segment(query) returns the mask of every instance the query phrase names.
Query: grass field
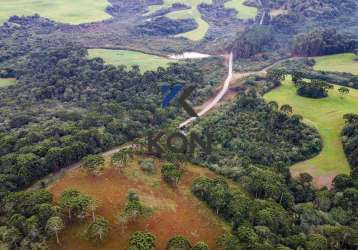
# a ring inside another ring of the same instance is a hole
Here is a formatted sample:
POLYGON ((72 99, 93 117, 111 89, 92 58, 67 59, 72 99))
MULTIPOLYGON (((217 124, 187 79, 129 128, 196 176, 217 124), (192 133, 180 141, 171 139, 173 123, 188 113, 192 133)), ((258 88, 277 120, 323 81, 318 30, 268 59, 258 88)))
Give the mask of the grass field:
POLYGON ((257 14, 257 8, 244 5, 245 0, 232 0, 230 1, 229 1, 224 4, 225 8, 232 8, 237 10, 238 12, 237 17, 241 19, 246 19, 255 18, 257 14))
POLYGON ((351 53, 345 53, 347 54, 328 55, 330 56, 315 57, 316 64, 314 67, 315 70, 333 71, 336 72, 346 72, 358 75, 358 61, 354 61, 353 59, 358 58, 358 57, 351 53))
POLYGON ((24 16, 32 15, 36 13, 44 17, 60 22, 75 24, 85 23, 99 21, 110 18, 111 16, 105 12, 105 8, 111 4, 105 0, 35 0, 0 0, 0 25, 13 15, 24 16))
MULTIPOLYGON (((207 169, 189 165, 185 167, 186 171, 176 190, 172 188, 162 181, 160 171, 160 165, 164 163, 155 159, 157 169, 155 174, 145 174, 139 167, 138 163, 139 157, 134 157, 121 174, 118 170, 107 167, 99 176, 94 176, 77 169, 70 170, 60 179, 51 185, 49 189, 57 199, 66 188, 73 187, 92 196, 101 203, 96 214, 105 217, 109 222, 109 234, 105 241, 96 245, 83 238, 83 232, 92 218, 77 222, 67 222, 67 227, 60 236, 61 247, 53 242, 51 249, 74 249, 79 250, 102 249, 123 249, 127 246, 130 235, 137 231, 148 231, 156 236, 156 249, 165 249, 166 242, 177 233, 189 238, 193 244, 199 241, 205 241, 212 249, 216 249, 215 242, 217 237, 226 231, 230 230, 230 226, 222 220, 210 209, 191 194, 190 187, 194 178, 203 175, 213 178, 215 174, 207 169), (153 213, 148 217, 132 223, 124 230, 116 224, 116 217, 125 205, 128 189, 135 189, 144 205, 153 208, 153 213)), ((107 156, 107 165, 109 160, 107 156)))
POLYGON ((12 78, 0 78, 0 87, 4 87, 15 84, 16 83, 16 79, 12 78))
POLYGON ((143 53, 134 51, 122 50, 98 49, 89 49, 89 57, 92 58, 96 57, 100 57, 104 59, 106 63, 116 65, 125 65, 129 67, 135 65, 139 65, 142 73, 149 70, 156 70, 159 66, 164 67, 168 66, 168 64, 172 62, 176 62, 176 60, 166 58, 158 56, 143 53))
POLYGON ((317 128, 323 140, 324 146, 322 151, 317 157, 297 164, 292 167, 292 170, 298 172, 306 171, 313 175, 322 177, 322 182, 325 182, 332 178, 339 173, 349 173, 350 168, 343 150, 340 134, 344 125, 343 115, 347 113, 358 113, 358 90, 350 89, 350 94, 342 99, 336 90, 340 87, 335 85, 335 89, 329 91, 329 97, 321 99, 314 99, 301 97, 296 94, 296 89, 290 80, 285 80, 282 86, 272 91, 265 95, 265 99, 269 101, 273 100, 278 102, 280 105, 287 104, 291 105, 294 109, 294 113, 302 115, 307 123, 317 128), (328 178, 326 181, 324 178, 328 178))
POLYGON ((194 18, 198 24, 198 28, 192 31, 180 34, 179 36, 185 37, 191 40, 196 41, 201 40, 205 35, 209 27, 208 23, 204 21, 201 17, 201 13, 198 11, 197 6, 202 3, 207 3, 209 4, 213 1, 209 0, 180 0, 182 1, 176 0, 164 0, 164 5, 153 5, 149 7, 149 13, 148 14, 153 13, 158 10, 162 8, 170 7, 174 3, 179 3, 177 2, 183 3, 191 7, 191 9, 183 10, 178 11, 167 14, 167 17, 174 19, 194 18))

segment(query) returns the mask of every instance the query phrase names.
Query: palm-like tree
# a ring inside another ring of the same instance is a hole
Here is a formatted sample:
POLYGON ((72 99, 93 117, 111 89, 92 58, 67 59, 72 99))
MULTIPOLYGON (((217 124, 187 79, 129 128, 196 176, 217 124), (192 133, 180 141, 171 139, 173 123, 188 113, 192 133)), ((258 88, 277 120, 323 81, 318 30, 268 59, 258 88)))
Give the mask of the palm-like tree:
POLYGON ((127 166, 127 164, 129 160, 131 154, 131 150, 126 148, 121 150, 120 151, 115 153, 112 157, 111 161, 112 165, 113 166, 120 169, 121 168, 127 166))
POLYGON ((48 222, 47 220, 46 228, 49 233, 54 233, 56 236, 57 243, 60 244, 59 237, 58 238, 58 234, 62 229, 63 231, 64 225, 63 221, 60 216, 56 216, 49 218, 48 222))
POLYGON ((102 218, 96 218, 95 221, 90 224, 87 230, 87 233, 90 238, 94 239, 98 237, 102 241, 107 234, 108 232, 108 221, 101 217, 102 218))
POLYGON ((92 213, 92 217, 94 223, 95 221, 95 210, 99 207, 99 203, 95 199, 91 198, 89 201, 89 205, 88 205, 92 213))

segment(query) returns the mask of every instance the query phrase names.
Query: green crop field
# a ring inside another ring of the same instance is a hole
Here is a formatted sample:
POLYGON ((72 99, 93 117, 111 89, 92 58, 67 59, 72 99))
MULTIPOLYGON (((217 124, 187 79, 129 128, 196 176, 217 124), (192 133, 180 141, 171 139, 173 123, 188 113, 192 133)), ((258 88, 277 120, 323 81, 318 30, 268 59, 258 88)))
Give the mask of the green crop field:
POLYGON ((16 79, 12 78, 0 78, 0 87, 4 87, 15 84, 16 83, 16 79))
POLYGON ((180 34, 182 36, 195 41, 200 40, 204 37, 209 27, 208 23, 204 21, 201 17, 201 13, 198 11, 197 6, 202 3, 211 3, 211 0, 184 0, 180 1, 176 0, 164 0, 164 5, 153 5, 149 7, 149 14, 153 13, 161 8, 165 8, 169 7, 174 3, 179 3, 177 2, 183 3, 191 7, 191 9, 177 11, 167 14, 167 17, 174 19, 194 18, 198 25, 198 28, 192 31, 180 34))
POLYGON ((104 20, 110 18, 111 16, 105 12, 106 7, 111 4, 105 0, 0 0, 0 24, 6 21, 10 16, 14 15, 23 16, 32 15, 36 13, 44 17, 60 22, 75 24, 85 23, 104 20))
POLYGON ((224 4, 225 8, 233 8, 237 10, 238 12, 237 17, 241 19, 246 19, 255 18, 257 14, 257 8, 244 5, 245 0, 232 0, 230 1, 229 1, 224 4))
POLYGON ((314 99, 301 97, 296 94, 296 89, 290 80, 285 80, 283 85, 265 95, 266 101, 277 101, 280 105, 287 104, 291 105, 294 109, 294 113, 302 115, 307 123, 317 128, 323 140, 324 146, 322 151, 317 157, 297 164, 293 166, 293 170, 304 171, 313 168, 318 175, 322 175, 333 172, 338 173, 349 173, 350 168, 343 150, 340 135, 344 125, 343 115, 349 113, 358 113, 358 90, 350 89, 350 94, 342 99, 337 90, 340 86, 335 86, 335 89, 329 91, 329 97, 321 99, 314 99))
POLYGON ((125 65, 129 67, 134 65, 138 65, 142 72, 150 70, 156 70, 159 66, 164 67, 168 66, 168 64, 172 62, 177 62, 174 60, 158 56, 143 53, 134 51, 124 50, 97 49, 89 49, 89 58, 99 57, 103 58, 106 63, 116 65, 125 65))
POLYGON ((358 61, 354 61, 354 59, 358 57, 356 56, 352 53, 345 53, 347 54, 328 55, 330 56, 315 57, 316 64, 314 67, 315 70, 333 71, 336 72, 346 72, 358 75, 358 61))

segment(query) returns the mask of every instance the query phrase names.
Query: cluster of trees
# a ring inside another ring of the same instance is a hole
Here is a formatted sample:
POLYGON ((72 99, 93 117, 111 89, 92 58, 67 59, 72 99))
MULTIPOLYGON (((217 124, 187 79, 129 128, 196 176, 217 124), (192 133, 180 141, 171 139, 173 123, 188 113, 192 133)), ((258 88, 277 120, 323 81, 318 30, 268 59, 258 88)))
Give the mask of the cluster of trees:
POLYGON ((117 217, 117 222, 124 230, 128 224, 133 222, 142 217, 148 215, 151 211, 151 209, 144 206, 140 201, 139 195, 133 190, 129 190, 128 192, 127 203, 124 209, 119 214, 117 217))
MULTIPOLYGON (((129 246, 125 249, 128 250, 152 250, 156 249, 155 242, 155 236, 148 232, 137 231, 131 236, 129 242, 129 246)), ((168 242, 165 249, 168 250, 209 250, 209 247, 203 242, 199 242, 197 243, 193 246, 190 241, 183 236, 179 235, 177 235, 167 241, 168 242)))
POLYGON ((177 19, 179 20, 169 18, 164 16, 159 16, 161 17, 154 18, 141 25, 138 25, 133 32, 137 35, 142 35, 163 36, 174 35, 187 32, 196 29, 198 26, 194 19, 177 19))
POLYGON ((183 169, 182 169, 178 166, 172 163, 165 163, 161 168, 161 172, 163 180, 173 187, 176 187, 178 184, 183 174, 183 169))
POLYGON ((304 97, 315 98, 315 99, 327 97, 328 95, 328 90, 334 88, 334 86, 326 82, 321 80, 313 79, 309 82, 308 82, 304 80, 296 78, 298 77, 293 76, 292 78, 295 85, 297 89, 297 94, 304 97))
POLYGON ((268 27, 259 25, 255 25, 243 33, 239 34, 239 35, 233 47, 234 57, 237 58, 248 58, 258 53, 271 46, 273 42, 274 38, 272 30, 268 27))
POLYGON ((345 152, 352 168, 352 174, 353 178, 357 179, 358 177, 358 114, 346 114, 344 117, 345 121, 346 119, 346 124, 342 132, 343 140, 343 144, 345 152))
POLYGON ((358 206, 357 199, 357 190, 352 181, 352 177, 341 175, 337 176, 334 181, 334 188, 331 192, 325 188, 317 190, 312 186, 312 176, 303 173, 298 179, 278 179, 280 175, 260 168, 257 173, 252 174, 251 181, 241 178, 240 183, 246 182, 244 186, 248 194, 239 190, 232 191, 225 180, 221 178, 211 179, 204 177, 200 177, 194 180, 192 187, 192 193, 205 202, 221 216, 232 224, 232 233, 220 236, 216 242, 219 250, 244 249, 337 249, 355 249, 357 242, 357 210, 358 206), (281 197, 277 199, 272 199, 272 192, 280 189, 281 197))
POLYGON ((205 133, 210 130, 215 132, 213 135, 212 154, 208 156, 199 154, 194 155, 194 161, 206 165, 220 173, 229 172, 233 175, 241 175, 242 170, 251 163, 284 169, 286 171, 289 165, 309 158, 317 154, 321 149, 321 141, 318 132, 301 122, 302 117, 292 114, 292 108, 288 105, 284 105, 279 109, 278 104, 273 102, 268 104, 253 92, 247 94, 241 95, 234 104, 219 111, 209 117, 200 121, 195 125, 195 129, 201 130, 205 133))
POLYGON ((338 33, 335 29, 324 29, 322 30, 316 30, 306 33, 299 34, 294 37, 292 48, 292 54, 296 56, 314 56, 334 54, 346 52, 352 52, 358 45, 358 41, 353 37, 349 35, 345 34, 338 33))
POLYGON ((59 234, 57 233, 63 229, 63 222, 61 218, 61 209, 53 203, 53 197, 51 193, 44 190, 32 191, 11 193, 3 199, 0 199, 0 212, 1 216, 0 235, 0 247, 6 249, 44 249, 46 246, 45 240, 47 235, 59 234))

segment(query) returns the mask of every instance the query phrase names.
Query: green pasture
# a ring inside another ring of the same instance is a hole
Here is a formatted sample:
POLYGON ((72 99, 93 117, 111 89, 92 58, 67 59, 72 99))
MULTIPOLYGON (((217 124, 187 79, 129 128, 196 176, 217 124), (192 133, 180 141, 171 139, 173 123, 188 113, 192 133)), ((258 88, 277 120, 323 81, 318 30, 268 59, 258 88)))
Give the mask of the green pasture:
POLYGON ((112 16, 105 12, 106 7, 111 4, 105 0, 0 0, 0 24, 6 21, 11 15, 26 16, 32 15, 37 13, 41 16, 46 17, 55 21, 66 23, 75 24, 85 23, 99 21, 110 18, 112 16))
POLYGON ((237 10, 238 12, 237 17, 241 19, 246 19, 255 18, 257 14, 257 8, 244 5, 245 0, 232 0, 230 1, 229 1, 224 4, 225 8, 232 8, 237 10))
POLYGON ((358 56, 356 56, 352 53, 344 53, 346 54, 341 54, 331 55, 327 56, 315 57, 316 64, 314 67, 315 70, 319 70, 337 72, 346 72, 358 75, 358 61, 353 60, 358 58, 358 56))
POLYGON ((170 7, 174 3, 183 3, 191 7, 191 9, 182 10, 169 13, 166 16, 173 19, 179 19, 194 18, 198 25, 198 28, 192 31, 180 34, 180 36, 185 37, 191 40, 196 41, 201 40, 205 35, 209 27, 208 23, 201 18, 201 14, 198 9, 197 6, 202 3, 206 3, 210 4, 212 0, 184 0, 180 1, 176 0, 164 0, 164 5, 153 5, 149 7, 149 12, 146 14, 150 14, 160 9, 170 7))
MULTIPOLYGON (((205 35, 209 27, 208 23, 202 19, 201 14, 197 7, 199 4, 204 3, 211 4, 213 0, 184 0, 180 1, 176 0, 164 0, 164 5, 150 5, 148 15, 160 9, 170 7, 174 3, 183 3, 191 7, 191 9, 181 10, 169 13, 166 16, 173 19, 179 19, 194 18, 198 25, 198 29, 177 35, 180 36, 185 37, 191 40, 196 41, 201 40, 205 35)), ((246 6, 243 4, 244 0, 232 0, 225 3, 225 8, 234 8, 239 12, 237 16, 242 19, 247 19, 255 17, 257 13, 257 9, 253 7, 246 6)))
POLYGON ((106 63, 116 65, 125 65, 129 68, 134 65, 138 65, 142 72, 150 70, 156 70, 159 66, 164 67, 168 66, 168 64, 172 62, 176 62, 176 60, 170 59, 163 57, 152 55, 134 51, 124 50, 97 49, 88 49, 90 59, 91 58, 98 57, 103 58, 106 63))
POLYGON ((334 89, 329 91, 329 97, 321 99, 314 99, 302 97, 296 94, 296 89, 291 80, 285 80, 281 86, 265 95, 266 101, 277 101, 279 105, 288 104, 292 106, 295 114, 302 115, 308 124, 317 128, 322 138, 324 144, 323 149, 319 155, 306 161, 296 164, 291 168, 301 171, 305 171, 309 169, 314 169, 318 175, 322 175, 334 172, 337 173, 349 173, 350 168, 343 150, 341 139, 341 132, 344 126, 343 115, 349 113, 358 113, 358 90, 350 89, 350 94, 342 98, 337 91, 340 86, 336 85, 334 89))
POLYGON ((9 86, 14 84, 16 83, 16 79, 12 78, 0 78, 0 88, 3 87, 9 86))

